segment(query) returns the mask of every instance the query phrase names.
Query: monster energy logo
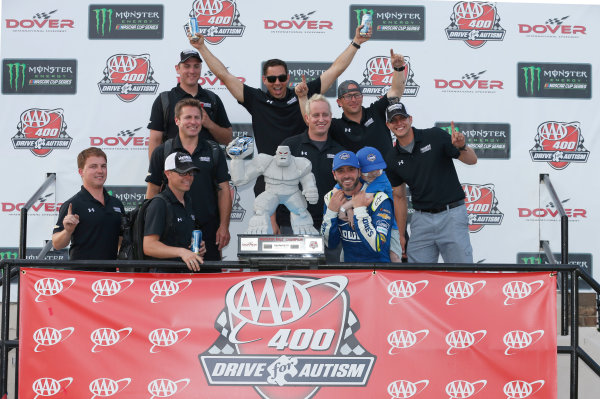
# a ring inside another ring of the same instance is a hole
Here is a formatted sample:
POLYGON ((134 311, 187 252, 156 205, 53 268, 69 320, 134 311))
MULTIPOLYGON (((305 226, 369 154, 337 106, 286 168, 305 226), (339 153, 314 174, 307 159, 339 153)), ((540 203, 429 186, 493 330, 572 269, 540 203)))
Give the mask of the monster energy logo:
POLYGON ((0 252, 0 260, 7 259, 17 259, 17 255, 18 255, 16 252, 8 251, 4 252, 0 252))
POLYGON ((539 67, 530 66, 526 67, 522 67, 523 72, 525 81, 525 88, 533 94, 534 92, 534 86, 537 80, 537 91, 539 91, 541 82, 540 78, 540 74, 542 69, 539 67))
POLYGON ((11 64, 6 64, 8 68, 10 87, 16 91, 18 91, 19 87, 22 88, 24 87, 25 78, 25 74, 26 64, 20 63, 13 63, 11 64))
POLYGON ((373 9, 357 9, 355 10, 354 10, 356 14, 357 20, 358 25, 360 25, 362 21, 362 15, 367 14, 371 14, 371 17, 374 13, 373 9))
POLYGON ((105 34, 105 26, 108 19, 108 28, 107 32, 111 32, 112 28, 112 19, 113 9, 101 8, 103 9, 94 9, 96 20, 96 29, 97 33, 101 33, 103 37, 105 34))

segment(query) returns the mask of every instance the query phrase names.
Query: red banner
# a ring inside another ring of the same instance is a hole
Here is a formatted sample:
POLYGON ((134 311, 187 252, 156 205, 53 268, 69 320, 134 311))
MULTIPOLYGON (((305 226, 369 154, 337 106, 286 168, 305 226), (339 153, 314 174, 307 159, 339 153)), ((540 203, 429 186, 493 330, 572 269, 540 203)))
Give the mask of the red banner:
POLYGON ((550 273, 461 273, 393 271, 305 271, 261 273, 203 274, 139 274, 80 272, 23 268, 21 274, 19 397, 36 399, 157 398, 187 399, 210 398, 417 398, 556 399, 556 281, 550 273))

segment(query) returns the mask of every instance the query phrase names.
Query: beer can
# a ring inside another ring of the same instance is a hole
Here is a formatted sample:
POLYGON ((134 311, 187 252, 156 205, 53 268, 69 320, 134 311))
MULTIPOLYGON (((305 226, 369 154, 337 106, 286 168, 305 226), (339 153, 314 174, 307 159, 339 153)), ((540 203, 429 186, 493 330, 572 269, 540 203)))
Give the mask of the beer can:
POLYGON ((194 230, 192 234, 192 246, 191 250, 195 253, 199 253, 200 251, 201 244, 202 240, 202 231, 200 230, 194 230))
POLYGON ((364 36, 371 30, 372 22, 372 15, 369 13, 364 13, 362 17, 361 24, 363 26, 360 31, 360 36, 364 36))
POLYGON ((195 17, 191 17, 190 16, 188 28, 189 26, 189 32, 192 37, 195 37, 196 33, 199 33, 199 28, 197 20, 195 17))

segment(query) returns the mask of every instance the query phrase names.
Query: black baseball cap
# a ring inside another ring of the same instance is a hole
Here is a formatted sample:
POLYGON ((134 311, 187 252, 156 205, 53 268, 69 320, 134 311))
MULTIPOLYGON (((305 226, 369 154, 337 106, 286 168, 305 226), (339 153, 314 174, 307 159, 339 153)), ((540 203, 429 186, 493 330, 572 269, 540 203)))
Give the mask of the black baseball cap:
POLYGON ((171 154, 166 158, 164 166, 164 171, 173 170, 179 173, 184 173, 188 172, 192 170, 199 170, 199 168, 195 166, 191 157, 189 154, 182 152, 176 152, 171 154))
POLYGON ((399 115, 406 118, 410 116, 407 112, 405 106, 401 103, 398 103, 390 105, 386 108, 386 121, 390 123, 394 116, 399 115))
POLYGON ((180 63, 184 62, 191 58, 197 58, 201 63, 203 62, 198 52, 194 50, 185 50, 180 52, 180 63))
POLYGON ((359 84, 355 81, 351 80, 347 80, 343 82, 338 86, 338 98, 340 98, 344 95, 350 92, 357 92, 361 93, 361 90, 359 84), (351 85, 357 86, 355 87, 349 88, 350 84, 351 85))

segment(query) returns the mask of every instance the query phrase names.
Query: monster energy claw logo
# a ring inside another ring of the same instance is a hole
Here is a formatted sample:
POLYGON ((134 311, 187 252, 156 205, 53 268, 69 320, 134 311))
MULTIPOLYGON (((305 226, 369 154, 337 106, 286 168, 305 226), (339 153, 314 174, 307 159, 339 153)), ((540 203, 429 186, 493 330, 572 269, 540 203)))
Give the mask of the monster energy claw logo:
POLYGON ((540 80, 541 67, 527 66, 526 67, 522 67, 524 79, 525 89, 532 94, 534 94, 534 86, 537 80, 537 87, 535 91, 539 91, 540 87, 541 79, 540 80))
POLYGON ((7 64, 9 76, 10 88, 16 91, 20 88, 24 87, 25 78, 25 74, 26 64, 20 63, 13 63, 11 64, 7 64))
POLYGON ((112 28, 112 19, 113 9, 101 8, 103 9, 94 9, 96 21, 96 31, 103 36, 105 35, 105 26, 108 21, 108 28, 107 32, 111 32, 112 28))
POLYGON ((357 9, 355 10, 354 10, 356 14, 357 20, 358 25, 360 25, 362 21, 362 15, 367 14, 371 14, 372 17, 374 13, 373 9, 357 9))

